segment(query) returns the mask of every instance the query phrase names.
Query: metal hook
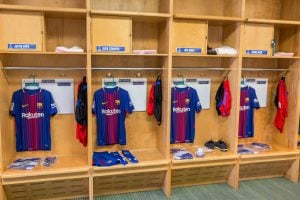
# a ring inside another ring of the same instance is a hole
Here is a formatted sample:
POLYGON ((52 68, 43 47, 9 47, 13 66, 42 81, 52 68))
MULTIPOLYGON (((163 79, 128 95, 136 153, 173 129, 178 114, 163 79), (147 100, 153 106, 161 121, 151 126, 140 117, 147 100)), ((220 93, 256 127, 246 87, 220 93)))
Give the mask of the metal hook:
POLYGON ((137 78, 140 78, 141 77, 141 73, 139 71, 136 75, 137 78))
POLYGON ((61 73, 60 76, 61 77, 65 77, 67 75, 65 73, 61 73))

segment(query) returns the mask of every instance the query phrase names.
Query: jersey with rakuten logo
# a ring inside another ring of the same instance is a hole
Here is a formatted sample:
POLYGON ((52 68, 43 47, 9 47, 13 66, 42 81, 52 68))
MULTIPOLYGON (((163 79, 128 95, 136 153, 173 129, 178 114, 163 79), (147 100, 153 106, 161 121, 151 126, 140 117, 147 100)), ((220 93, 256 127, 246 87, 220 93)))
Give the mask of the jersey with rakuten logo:
POLYGON ((97 142, 99 146, 102 146, 116 144, 126 145, 126 138, 125 121, 126 113, 131 113, 134 108, 127 91, 118 87, 113 88, 102 88, 95 92, 94 96, 93 109, 93 113, 96 114, 97 120, 97 142))
POLYGON ((16 129, 16 147, 17 151, 23 151, 46 150, 51 150, 50 120, 51 116, 57 114, 57 109, 50 92, 46 90, 40 89, 34 90, 23 89, 16 91, 13 95, 10 112, 15 118, 17 128, 16 129))
POLYGON ((171 104, 172 102, 171 108, 172 112, 171 119, 171 143, 182 143, 187 142, 189 143, 194 141, 195 129, 195 112, 201 112, 201 105, 196 90, 190 87, 183 88, 179 88, 173 87, 171 93, 171 104))

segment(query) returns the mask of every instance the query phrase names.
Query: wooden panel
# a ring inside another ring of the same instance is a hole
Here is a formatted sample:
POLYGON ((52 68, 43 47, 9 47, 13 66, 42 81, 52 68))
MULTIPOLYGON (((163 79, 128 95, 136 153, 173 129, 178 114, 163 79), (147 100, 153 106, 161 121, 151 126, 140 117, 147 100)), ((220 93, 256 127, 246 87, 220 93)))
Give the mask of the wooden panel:
POLYGON ((6 195, 9 200, 19 200, 42 199, 59 199, 72 198, 77 197, 88 196, 88 178, 83 178, 81 179, 58 180, 46 182, 29 183, 23 184, 8 185, 4 186, 4 188, 6 195))
MULTIPOLYGON (((12 137, 15 135, 11 134, 7 134, 12 132, 12 128, 10 125, 10 118, 8 114, 9 113, 10 103, 11 98, 9 95, 8 84, 6 80, 6 75, 2 69, 0 72, 0 83, 2 87, 0 89, 1 94, 0 99, 0 126, 1 146, 1 157, 0 155, 1 161, 1 165, 0 169, 2 170, 6 169, 6 166, 10 163, 12 158, 15 157, 15 149, 11 148, 13 146, 14 148, 15 144, 16 143, 13 143, 12 137)), ((1 68, 2 66, 2 61, 0 64, 1 68)))
POLYGON ((132 32, 132 49, 135 50, 152 50, 150 49, 158 50, 158 45, 159 47, 158 40, 158 25, 159 24, 155 23, 134 22, 133 21, 132 32))
POLYGON ((0 42, 0 50, 7 50, 14 51, 17 49, 8 49, 8 44, 35 44, 37 49, 31 49, 28 51, 42 51, 43 47, 42 38, 42 17, 41 13, 33 12, 15 12, 12 11, 8 12, 0 12, 0 28, 2 35, 0 42))
POLYGON ((202 50, 201 54, 206 54, 207 46, 207 37, 208 31, 207 24, 206 22, 191 20, 175 20, 173 24, 173 32, 172 45, 173 43, 172 52, 176 54, 176 48, 201 48, 202 50))
POLYGON ((281 11, 281 0, 266 0, 262 1, 258 0, 246 0, 245 17, 248 18, 254 18, 273 19, 280 19, 281 11))
POLYGON ((224 14, 224 16, 243 17, 242 16, 242 10, 243 1, 239 0, 224 0, 223 10, 224 14))
POLYGON ((41 6, 46 7, 44 6, 51 7, 56 7, 73 8, 85 8, 86 6, 85 7, 86 0, 57 0, 53 1, 45 0, 37 0, 39 1, 33 0, 4 0, 4 3, 8 4, 17 5, 22 5, 37 6, 41 6))
POLYGON ((272 54, 271 42, 274 37, 274 27, 273 25, 261 24, 245 24, 244 30, 243 33, 243 55, 246 55, 246 50, 267 50, 268 52, 267 56, 271 56, 272 54))
POLYGON ((226 182, 232 169, 233 169, 233 165, 223 165, 219 166, 212 166, 197 168, 183 169, 173 170, 172 173, 172 180, 171 184, 173 188, 174 187, 186 186, 204 184, 226 182))
POLYGON ((277 41, 278 45, 276 49, 276 51, 285 52, 292 52, 296 54, 294 55, 299 55, 299 41, 300 35, 299 28, 297 27, 293 27, 287 28, 289 27, 283 28, 285 27, 281 28, 275 29, 275 40, 277 41))
POLYGON ((287 20, 300 20, 300 15, 299 10, 300 2, 297 0, 281 0, 282 2, 281 18, 287 20))
POLYGON ((92 52, 97 52, 96 50, 96 46, 120 46, 125 47, 125 51, 121 53, 131 53, 131 22, 132 24, 130 17, 122 17, 104 16, 98 17, 93 17, 92 20, 92 24, 91 28, 92 34, 92 52))
POLYGON ((241 180, 252 179, 267 178, 284 176, 288 169, 291 167, 292 161, 280 161, 276 162, 268 162, 256 163, 244 165, 240 165, 240 172, 239 179, 241 180))
POLYGON ((94 195, 104 195, 124 193, 136 191, 159 189, 162 187, 163 181, 165 174, 165 172, 152 172, 150 173, 139 173, 119 175, 102 177, 98 177, 94 178, 94 195))
POLYGON ((125 0, 127 1, 121 0, 113 0, 115 1, 107 0, 91 0, 91 9, 106 10, 124 11, 143 12, 158 12, 158 6, 160 1, 162 2, 166 2, 166 0, 149 0, 145 1, 139 0, 125 0))
POLYGON ((209 0, 211 1, 203 0, 187 0, 183 1, 179 0, 174 0, 174 13, 177 14, 191 14, 204 15, 208 15, 223 16, 223 5, 224 1, 222 0, 209 0))
POLYGON ((64 46, 69 48, 74 46, 78 46, 82 48, 86 51, 86 20, 84 19, 78 19, 58 18, 46 18, 45 22, 46 24, 46 48, 45 46, 46 51, 54 52, 56 47, 59 46, 64 46))
MULTIPOLYGON (((152 68, 159 68, 163 66, 164 66, 164 57, 148 56, 139 55, 135 56, 131 55, 126 56, 124 55, 115 55, 109 54, 111 55, 96 55, 92 57, 92 66, 95 67, 123 67, 136 67, 141 68, 139 67, 152 68)), ((106 72, 105 76, 108 73, 106 72)))
POLYGON ((10 54, 5 54, 4 66, 8 66, 21 67, 25 66, 32 67, 79 67, 81 68, 86 66, 86 55, 82 54, 81 55, 73 54, 68 55, 62 54, 57 54, 53 53, 52 55, 50 54, 23 54, 14 53, 10 54))

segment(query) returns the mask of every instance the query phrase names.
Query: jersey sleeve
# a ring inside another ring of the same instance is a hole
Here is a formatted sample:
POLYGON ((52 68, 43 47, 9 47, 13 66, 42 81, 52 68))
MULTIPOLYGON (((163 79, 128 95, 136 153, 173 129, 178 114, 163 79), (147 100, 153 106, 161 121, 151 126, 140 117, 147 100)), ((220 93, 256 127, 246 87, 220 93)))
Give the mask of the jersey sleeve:
POLYGON ((259 109, 260 107, 260 106, 256 93, 255 89, 253 89, 253 95, 252 93, 253 97, 253 108, 259 109))
POLYGON ((194 104, 195 111, 199 113, 202 109, 202 108, 198 95, 196 90, 193 91, 194 95, 193 95, 195 99, 195 106, 194 104))
POLYGON ((12 97, 10 109, 10 115, 15 116, 17 112, 17 96, 15 92, 12 97))
POLYGON ((126 112, 127 112, 131 114, 134 109, 134 106, 131 100, 128 92, 126 92, 125 99, 124 98, 125 102, 125 108, 126 112))
POLYGON ((55 116, 53 115, 57 114, 58 110, 57 112, 57 107, 54 101, 52 94, 50 92, 50 112, 51 116, 55 116))
POLYGON ((92 113, 94 114, 98 113, 96 111, 96 94, 95 92, 93 99, 92 109, 92 113))

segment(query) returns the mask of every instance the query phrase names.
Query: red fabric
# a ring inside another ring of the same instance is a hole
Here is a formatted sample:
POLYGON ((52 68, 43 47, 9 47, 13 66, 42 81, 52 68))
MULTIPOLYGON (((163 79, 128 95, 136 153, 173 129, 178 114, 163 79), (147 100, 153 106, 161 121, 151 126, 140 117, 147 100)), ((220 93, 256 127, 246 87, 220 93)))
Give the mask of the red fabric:
MULTIPOLYGON (((82 143, 85 148, 87 145, 87 126, 83 126, 82 124, 78 123, 77 122, 76 131, 76 139, 78 139, 80 143, 82 143)), ((82 82, 81 81, 78 85, 77 92, 79 92, 80 86, 82 82)))
POLYGON ((78 123, 77 122, 76 133, 76 137, 83 145, 85 148, 87 145, 87 127, 82 125, 78 123))
POLYGON ((278 89, 277 93, 278 97, 278 107, 276 115, 274 122, 275 127, 282 133, 285 122, 285 118, 288 117, 288 94, 285 82, 285 80, 280 80, 280 81, 278 85, 278 89))
POLYGON ((223 81, 224 94, 223 97, 222 103, 220 107, 219 108, 220 111, 222 116, 229 116, 230 114, 232 98, 230 88, 229 80, 227 79, 223 81))
POLYGON ((152 86, 150 90, 149 97, 148 105, 147 109, 148 115, 153 115, 154 113, 154 92, 155 84, 156 83, 152 84, 152 86))

